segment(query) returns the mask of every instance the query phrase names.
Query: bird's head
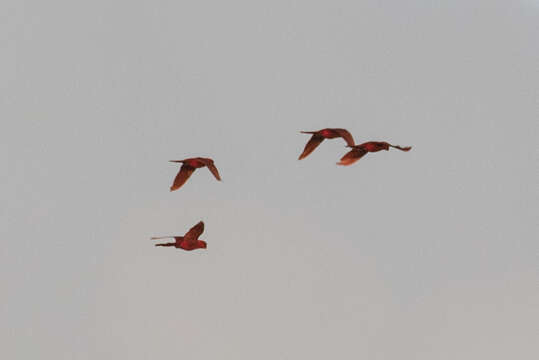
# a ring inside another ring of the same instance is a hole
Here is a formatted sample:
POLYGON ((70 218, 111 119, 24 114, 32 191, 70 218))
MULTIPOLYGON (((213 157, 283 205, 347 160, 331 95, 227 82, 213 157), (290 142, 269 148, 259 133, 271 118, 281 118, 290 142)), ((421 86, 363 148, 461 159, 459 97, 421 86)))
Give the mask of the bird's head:
POLYGON ((199 248, 205 248, 203 249, 207 248, 207 243, 205 241, 201 240, 198 241, 199 248))

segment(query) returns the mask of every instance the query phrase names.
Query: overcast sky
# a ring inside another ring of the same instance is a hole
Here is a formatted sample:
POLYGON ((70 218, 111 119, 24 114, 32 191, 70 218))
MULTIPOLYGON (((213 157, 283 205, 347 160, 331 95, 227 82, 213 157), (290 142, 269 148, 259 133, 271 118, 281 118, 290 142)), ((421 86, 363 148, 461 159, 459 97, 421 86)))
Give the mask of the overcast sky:
POLYGON ((295 1, 129 1, 5 0, 0 6, 0 176, 1 246, 0 357, 6 359, 506 359, 538 359, 539 353, 537 325, 539 321, 538 263, 539 157, 539 2, 531 0, 295 1), (296 160, 309 137, 298 132, 326 127, 347 127, 358 143, 376 139, 414 148, 409 152, 392 151, 369 154, 351 167, 335 165, 346 150, 341 139, 326 141, 304 161, 296 160), (205 220, 207 249, 190 252, 153 246, 150 236, 182 234, 198 221, 205 220), (218 183, 207 169, 199 169, 179 191, 168 192, 178 166, 167 161, 194 156, 212 157, 224 180, 218 183))

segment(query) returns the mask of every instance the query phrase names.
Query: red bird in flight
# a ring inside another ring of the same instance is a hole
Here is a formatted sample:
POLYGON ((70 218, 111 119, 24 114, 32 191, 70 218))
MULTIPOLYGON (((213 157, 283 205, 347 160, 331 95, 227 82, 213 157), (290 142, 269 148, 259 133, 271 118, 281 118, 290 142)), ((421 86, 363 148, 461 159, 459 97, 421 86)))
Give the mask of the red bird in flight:
POLYGON ((325 139, 331 139, 339 137, 343 138, 350 147, 355 145, 354 139, 350 133, 346 129, 334 128, 328 128, 317 131, 301 131, 301 133, 308 134, 313 134, 311 138, 306 145, 303 152, 299 157, 298 160, 300 160, 306 157, 325 139))
POLYGON ((159 243, 154 246, 161 246, 166 247, 173 246, 176 248, 180 248, 189 251, 200 248, 207 248, 207 243, 202 240, 198 240, 199 236, 203 233, 204 229, 204 224, 202 220, 194 226, 183 236, 171 236, 155 237, 151 237, 152 240, 159 239, 170 238, 174 238, 176 242, 166 243, 159 243))
POLYGON ((207 158, 195 157, 197 158, 190 158, 182 160, 170 160, 170 162, 182 163, 180 170, 176 176, 172 185, 170 188, 170 192, 176 190, 182 186, 188 179, 196 169, 206 166, 208 168, 218 181, 221 181, 218 171, 214 164, 214 160, 207 158))
POLYGON ((412 148, 410 146, 406 147, 402 147, 397 145, 392 145, 386 142, 370 141, 372 142, 366 142, 362 144, 348 147, 352 147, 352 150, 345 154, 340 160, 337 164, 346 166, 354 163, 362 157, 369 152, 377 152, 383 150, 389 150, 390 146, 391 147, 407 152, 412 148))

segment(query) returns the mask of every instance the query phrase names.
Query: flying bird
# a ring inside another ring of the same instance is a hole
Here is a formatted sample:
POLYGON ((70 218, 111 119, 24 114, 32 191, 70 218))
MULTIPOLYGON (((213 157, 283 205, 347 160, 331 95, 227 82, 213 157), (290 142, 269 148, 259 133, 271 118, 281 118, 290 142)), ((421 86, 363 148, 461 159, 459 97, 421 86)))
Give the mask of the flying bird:
POLYGON ((352 148, 352 150, 345 154, 340 160, 337 164, 346 166, 354 163, 362 157, 369 152, 377 152, 383 150, 389 150, 390 146, 391 147, 407 152, 412 148, 410 146, 406 147, 402 147, 397 145, 392 145, 386 142, 370 141, 372 142, 366 142, 362 144, 353 146, 346 146, 352 148))
POLYGON ((182 163, 180 170, 176 176, 172 185, 169 190, 172 191, 179 189, 188 179, 196 169, 206 166, 211 172, 218 181, 221 181, 218 171, 214 164, 213 160, 209 158, 196 157, 182 160, 170 160, 170 162, 182 163))
POLYGON ((324 139, 331 139, 339 137, 343 138, 350 147, 355 145, 354 139, 350 133, 346 129, 334 128, 327 128, 317 131, 301 131, 301 133, 306 134, 312 134, 312 136, 306 145, 303 152, 299 157, 298 160, 300 160, 308 156, 311 152, 315 150, 324 139))
POLYGON ((207 248, 207 243, 202 240, 198 240, 199 236, 203 233, 204 229, 204 223, 205 222, 201 221, 195 225, 183 236, 171 236, 155 237, 151 237, 152 240, 170 238, 174 238, 176 242, 166 243, 159 243, 154 246, 159 246, 168 247, 173 246, 176 248, 180 248, 189 251, 200 248, 207 248))

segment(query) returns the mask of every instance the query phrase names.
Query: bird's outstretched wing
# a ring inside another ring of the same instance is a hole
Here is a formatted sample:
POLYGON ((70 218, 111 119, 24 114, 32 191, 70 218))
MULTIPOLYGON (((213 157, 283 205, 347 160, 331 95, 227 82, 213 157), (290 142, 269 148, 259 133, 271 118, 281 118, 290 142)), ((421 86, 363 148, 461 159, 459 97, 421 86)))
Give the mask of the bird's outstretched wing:
POLYGON ((342 129, 338 128, 333 130, 338 133, 340 137, 342 137, 346 142, 348 146, 354 146, 355 144, 354 140, 351 134, 345 129, 342 129))
POLYGON ((344 155, 337 164, 340 165, 347 166, 353 164, 366 154, 367 152, 365 149, 361 148, 353 148, 353 149, 344 155))
POLYGON ((203 233, 204 229, 204 223, 205 222, 201 221, 195 225, 186 233, 183 240, 189 243, 192 243, 198 240, 199 236, 203 233))
POLYGON ((306 145, 303 152, 302 153, 299 157, 298 160, 300 160, 306 157, 315 150, 324 139, 324 137, 320 135, 316 134, 313 134, 311 138, 306 145))
POLYGON ((201 158, 201 160, 206 166, 218 181, 221 181, 221 179, 218 171, 215 165, 214 166, 214 161, 211 159, 207 159, 201 158))
POLYGON ((207 165, 208 168, 214 176, 218 181, 222 181, 221 180, 219 173, 217 169, 213 163, 207 165))
POLYGON ((176 176, 174 180, 173 184, 170 189, 170 191, 172 191, 176 190, 182 186, 188 179, 192 174, 194 172, 195 168, 185 164, 183 164, 180 170, 176 176))

